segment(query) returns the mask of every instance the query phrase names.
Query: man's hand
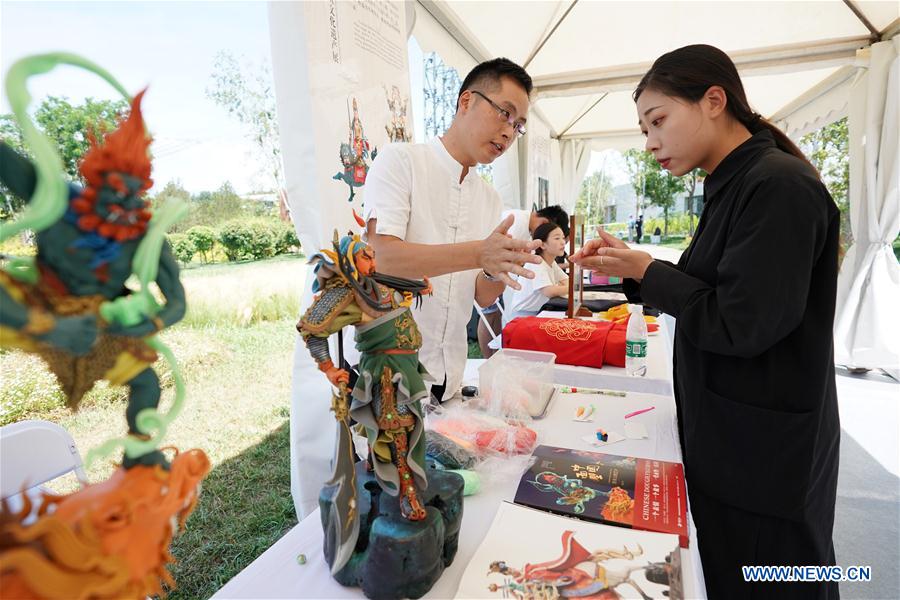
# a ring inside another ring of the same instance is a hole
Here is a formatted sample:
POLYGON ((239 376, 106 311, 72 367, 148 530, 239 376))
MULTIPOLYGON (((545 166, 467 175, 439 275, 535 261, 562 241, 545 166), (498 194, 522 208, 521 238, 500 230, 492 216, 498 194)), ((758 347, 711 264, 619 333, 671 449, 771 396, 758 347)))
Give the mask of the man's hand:
POLYGON ((508 215, 490 235, 483 240, 479 257, 479 262, 484 271, 516 290, 521 290, 521 285, 511 278, 512 274, 534 279, 534 273, 524 268, 525 263, 539 264, 542 259, 532 252, 541 245, 540 240, 525 241, 513 239, 506 233, 514 221, 514 215, 508 215))
POLYGON ((643 278, 647 268, 654 259, 648 253, 629 249, 628 245, 598 227, 598 233, 600 237, 589 241, 578 251, 569 258, 570 262, 581 264, 583 268, 587 268, 602 274, 634 279, 639 281, 643 278))
POLYGON ((433 293, 433 287, 428 277, 423 277, 423 281, 424 281, 426 285, 426 289, 422 290, 421 295, 432 295, 433 293))

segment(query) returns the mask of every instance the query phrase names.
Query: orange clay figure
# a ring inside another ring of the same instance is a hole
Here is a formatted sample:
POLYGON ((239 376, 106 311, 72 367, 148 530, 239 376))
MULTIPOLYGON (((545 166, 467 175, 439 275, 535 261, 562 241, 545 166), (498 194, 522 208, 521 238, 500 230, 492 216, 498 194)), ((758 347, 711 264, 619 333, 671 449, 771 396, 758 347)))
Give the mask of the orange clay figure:
POLYGON ((32 525, 23 525, 23 521, 31 511, 31 503, 26 496, 25 506, 18 515, 7 512, 5 502, 0 516, 0 589, 4 598, 28 599, 33 598, 59 599, 80 598, 102 599, 123 598, 143 598, 164 593, 162 582, 171 589, 175 584, 165 565, 173 560, 168 550, 176 529, 181 529, 196 503, 199 483, 209 471, 210 463, 203 451, 192 450, 176 455, 168 471, 160 466, 136 466, 130 469, 119 468, 109 479, 64 496, 45 495, 39 511, 40 518, 32 525))

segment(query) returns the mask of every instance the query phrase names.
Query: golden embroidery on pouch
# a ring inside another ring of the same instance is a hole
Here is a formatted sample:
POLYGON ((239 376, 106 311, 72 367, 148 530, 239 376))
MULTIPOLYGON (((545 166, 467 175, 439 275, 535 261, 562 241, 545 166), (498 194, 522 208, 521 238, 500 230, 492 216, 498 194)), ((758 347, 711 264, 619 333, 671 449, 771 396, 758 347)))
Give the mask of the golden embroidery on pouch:
POLYGON ((596 328, 587 322, 575 319, 554 319, 548 320, 539 326, 541 330, 561 341, 586 341, 590 339, 596 328))

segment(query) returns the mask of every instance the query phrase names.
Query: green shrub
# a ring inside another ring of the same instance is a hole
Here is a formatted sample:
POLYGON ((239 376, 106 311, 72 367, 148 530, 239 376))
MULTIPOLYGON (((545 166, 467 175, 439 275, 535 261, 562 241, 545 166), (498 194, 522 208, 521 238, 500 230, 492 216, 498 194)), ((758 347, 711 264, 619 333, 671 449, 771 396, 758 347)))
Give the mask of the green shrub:
POLYGON ((267 258, 275 255, 276 243, 276 235, 270 223, 259 219, 252 219, 248 220, 233 220, 224 224, 219 232, 219 241, 225 249, 226 255, 230 261, 267 258))
POLYGON ((215 245, 216 239, 216 233, 211 227, 199 225, 187 230, 186 234, 188 238, 193 244, 197 252, 199 252, 204 263, 209 262, 209 254, 215 245))
POLYGON ((197 250, 192 240, 186 234, 174 233, 168 235, 169 242, 172 248, 172 251, 176 259, 186 266, 192 259, 197 250))
MULTIPOLYGON (((689 235, 690 231, 690 215, 687 213, 670 214, 668 222, 668 234, 670 237, 679 235, 684 236, 689 235)), ((643 229, 643 233, 650 236, 655 230, 657 226, 664 235, 666 230, 664 217, 660 216, 655 218, 645 219, 643 229)), ((698 215, 693 215, 693 222, 694 229, 695 231, 699 220, 698 215)))
POLYGON ((274 226, 276 237, 275 254, 284 254, 290 252, 292 248, 299 248, 300 243, 293 224, 289 222, 278 221, 274 226))

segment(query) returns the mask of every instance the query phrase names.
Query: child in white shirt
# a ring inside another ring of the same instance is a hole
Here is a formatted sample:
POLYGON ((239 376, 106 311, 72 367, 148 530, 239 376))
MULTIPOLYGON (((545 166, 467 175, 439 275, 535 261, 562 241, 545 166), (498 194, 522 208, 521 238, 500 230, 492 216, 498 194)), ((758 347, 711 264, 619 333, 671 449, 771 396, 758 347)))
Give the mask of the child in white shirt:
POLYGON ((534 251, 543 259, 539 264, 526 263, 524 267, 536 273, 533 279, 519 278, 522 289, 515 292, 513 298, 511 318, 522 316, 536 315, 549 298, 566 296, 568 292, 568 277, 554 260, 565 253, 565 235, 562 229, 556 224, 551 222, 540 225, 534 231, 532 236, 534 240, 541 240, 541 247, 534 251))

